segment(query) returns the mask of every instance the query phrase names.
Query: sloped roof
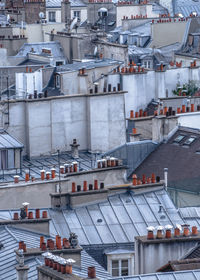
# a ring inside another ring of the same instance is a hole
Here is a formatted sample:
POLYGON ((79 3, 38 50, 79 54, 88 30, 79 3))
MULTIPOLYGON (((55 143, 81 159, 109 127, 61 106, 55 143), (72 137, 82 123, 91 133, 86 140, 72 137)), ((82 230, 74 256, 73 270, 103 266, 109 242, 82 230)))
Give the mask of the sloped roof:
POLYGON ((163 169, 167 167, 169 175, 168 177, 169 181, 169 187, 171 187, 182 190, 187 190, 191 192, 199 192, 200 186, 199 175, 200 155, 198 151, 200 150, 200 132, 199 130, 180 127, 172 136, 166 143, 162 143, 155 151, 150 154, 134 172, 140 177, 144 174, 150 174, 154 173, 162 178, 164 178, 163 169), (192 145, 185 145, 184 142, 194 135, 195 141, 190 144, 192 145), (178 144, 175 140, 176 136, 183 135, 184 137, 178 144))
POLYGON ((189 16, 192 12, 197 12, 200 16, 200 4, 199 0, 176 0, 176 5, 175 14, 180 13, 185 17, 189 16))
POLYGON ((6 132, 4 131, 2 132, 0 132, 0 149, 7 149, 22 148, 25 146, 17 140, 6 132))
MULTIPOLYGON (((47 0, 46 2, 46 6, 47 8, 54 7, 61 7, 61 0, 47 0)), ((83 1, 79 0, 70 0, 71 7, 87 7, 85 3, 83 1)))
POLYGON ((110 278, 110 280, 112 279, 113 280, 195 280, 200 279, 200 270, 192 270, 190 271, 172 272, 158 273, 150 274, 146 274, 134 276, 120 277, 114 278, 110 278))
POLYGON ((51 53, 54 58, 63 58, 64 60, 64 53, 62 48, 60 44, 60 42, 56 41, 53 41, 49 42, 45 42, 29 43, 25 43, 20 49, 16 56, 19 57, 23 57, 27 56, 27 54, 31 52, 32 49, 34 49, 34 53, 37 54, 41 54, 43 48, 46 48, 51 50, 51 53))
MULTIPOLYGON (((75 232, 77 233, 80 245, 97 245, 125 243, 134 242, 134 237, 140 235, 138 236, 146 235, 147 230, 145 229, 149 226, 154 226, 172 224, 170 225, 182 224, 184 223, 178 211, 172 202, 165 190, 153 191, 135 195, 133 192, 126 192, 121 194, 109 196, 107 200, 98 203, 94 203, 87 206, 77 208, 73 210, 63 210, 62 212, 51 209, 48 209, 48 216, 52 219, 50 222, 50 234, 55 236, 57 233, 63 237, 68 236, 70 232, 75 232), (159 208, 162 204, 162 209, 159 208)), ((7 219, 13 217, 13 212, 0 211, 0 217, 7 219)))
MULTIPOLYGON (((14 250, 18 248, 18 241, 23 240, 27 245, 27 247, 32 248, 39 247, 40 241, 40 234, 30 232, 25 230, 17 229, 13 227, 1 226, 0 229, 0 241, 4 247, 0 251, 0 264, 1 262, 0 271, 0 279, 12 280, 16 280, 16 273, 15 266, 17 265, 16 256, 14 250)), ((87 268, 90 266, 95 266, 96 268, 97 277, 101 279, 110 277, 109 276, 108 272, 103 269, 96 261, 83 250, 81 253, 81 269, 77 267, 73 267, 73 273, 81 277, 87 277, 87 268)), ((43 264, 43 257, 34 257, 26 261, 25 260, 25 265, 29 265, 28 279, 33 280, 37 280, 37 271, 36 267, 43 264)))

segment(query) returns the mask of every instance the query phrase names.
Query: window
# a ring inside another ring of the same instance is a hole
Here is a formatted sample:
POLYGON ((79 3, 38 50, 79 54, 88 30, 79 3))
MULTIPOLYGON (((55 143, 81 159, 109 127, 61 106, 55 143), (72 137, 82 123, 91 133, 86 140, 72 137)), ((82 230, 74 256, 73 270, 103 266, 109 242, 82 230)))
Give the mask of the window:
POLYGON ((146 69, 150 69, 151 67, 151 61, 144 61, 144 66, 146 69))
POLYGON ((81 18, 81 12, 79 11, 74 11, 74 18, 77 17, 79 21, 81 18))
POLYGON ((178 135, 174 140, 175 143, 177 143, 181 142, 184 138, 186 136, 182 135, 178 135))
POLYGON ((49 22, 56 22, 56 12, 54 11, 50 11, 49 14, 49 22))
POLYGON ((196 137, 189 137, 183 144, 185 145, 189 145, 193 143, 195 141, 196 137))
POLYGON ((56 88, 60 88, 60 75, 56 75, 55 80, 55 86, 56 88))
POLYGON ((112 260, 112 275, 113 277, 120 276, 128 276, 129 274, 129 260, 127 259, 123 259, 121 260, 112 260))

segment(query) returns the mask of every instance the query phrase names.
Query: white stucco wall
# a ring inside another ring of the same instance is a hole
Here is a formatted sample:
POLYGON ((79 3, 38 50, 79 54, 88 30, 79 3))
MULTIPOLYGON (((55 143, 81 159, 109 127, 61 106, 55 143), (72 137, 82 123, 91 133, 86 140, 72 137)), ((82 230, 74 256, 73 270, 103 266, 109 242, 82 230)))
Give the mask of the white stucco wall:
POLYGON ((182 126, 188 127, 196 129, 200 129, 200 112, 193 112, 195 113, 190 113, 180 114, 178 118, 178 124, 182 126))
POLYGON ((148 18, 154 18, 159 16, 158 14, 153 12, 152 9, 152 4, 149 4, 145 5, 121 5, 117 6, 116 12, 117 14, 116 19, 117 17, 116 23, 117 27, 122 25, 121 19, 122 20, 124 16, 128 17, 130 20, 131 16, 131 15, 136 16, 136 15, 141 16, 139 15, 146 16, 146 14, 148 18))
POLYGON ((24 152, 32 156, 38 156, 53 153, 59 149, 62 151, 71 150, 70 144, 75 137, 80 145, 80 149, 85 150, 99 151, 104 152, 126 142, 125 127, 124 94, 114 94, 105 94, 94 96, 65 96, 36 100, 12 101, 10 104, 10 124, 8 130, 12 135, 22 142, 25 146, 24 152))
POLYGON ((137 74, 122 74, 120 78, 120 74, 113 74, 108 76, 108 83, 110 83, 114 86, 121 81, 122 89, 127 92, 125 98, 126 117, 130 117, 130 110, 138 111, 140 109, 145 109, 148 104, 152 99, 165 98, 166 96, 166 91, 168 91, 168 97, 172 97, 174 96, 172 92, 175 89, 178 82, 182 85, 189 82, 189 80, 200 81, 200 68, 196 68, 192 69, 188 68, 174 68, 166 71, 165 72, 147 71, 147 73, 137 74))

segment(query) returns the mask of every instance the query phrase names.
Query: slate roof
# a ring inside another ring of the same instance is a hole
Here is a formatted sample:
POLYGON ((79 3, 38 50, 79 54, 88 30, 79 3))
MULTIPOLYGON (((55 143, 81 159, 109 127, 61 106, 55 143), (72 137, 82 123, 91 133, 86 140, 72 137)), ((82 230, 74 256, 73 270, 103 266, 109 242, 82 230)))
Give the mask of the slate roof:
POLYGON ((5 131, 1 132, 0 130, 0 150, 3 149, 8 149, 23 148, 23 144, 21 143, 13 137, 6 132, 5 131))
POLYGON ((30 52, 31 52, 32 47, 34 49, 34 53, 37 54, 41 54, 43 48, 51 49, 52 56, 55 58, 63 58, 64 60, 64 53, 62 48, 59 42, 57 41, 53 41, 51 42, 45 42, 29 43, 25 43, 20 49, 16 56, 19 57, 24 57, 30 52))
MULTIPOLYGON (((47 8, 58 7, 58 8, 61 7, 61 0, 47 0, 46 2, 46 6, 47 8)), ((78 7, 76 8, 81 7, 87 7, 87 6, 83 1, 79 0, 70 0, 71 7, 73 8, 78 7)))
MULTIPOLYGON (((39 247, 40 241, 40 235, 36 233, 33 233, 29 231, 17 229, 12 227, 2 226, 0 228, 0 242, 5 246, 0 251, 0 264, 1 262, 0 271, 0 279, 12 280, 16 280, 16 273, 15 266, 17 265, 16 256, 14 250, 18 248, 18 243, 21 239, 26 243, 29 248, 39 247)), ((101 279, 108 278, 109 276, 108 272, 103 269, 96 261, 83 250, 81 254, 81 262, 82 264, 81 269, 75 266, 73 269, 73 273, 81 277, 87 277, 87 268, 90 266, 96 266, 97 277, 101 279)), ((36 266, 43 264, 43 260, 40 256, 38 257, 34 257, 24 263, 29 266, 28 279, 33 280, 37 280, 37 271, 36 266)))
POLYGON ((168 171, 169 187, 178 189, 185 190, 196 193, 200 192, 199 168, 200 162, 200 153, 198 152, 200 149, 200 131, 196 129, 192 129, 180 127, 167 142, 159 145, 156 150, 149 155, 133 173, 137 174, 138 178, 145 174, 148 176, 153 173, 162 178, 164 177, 163 173, 163 169, 167 167, 168 171), (195 137, 195 141, 189 145, 184 144, 186 140, 193 136, 195 137), (185 137, 178 143, 175 142, 176 136, 182 135, 185 137))
POLYGON ((73 71, 77 71, 81 68, 91 69, 93 68, 104 67, 114 65, 112 66, 116 65, 116 66, 123 63, 120 61, 109 59, 100 59, 98 60, 88 60, 81 62, 75 62, 72 64, 68 64, 56 67, 56 69, 58 73, 62 72, 73 71))
MULTIPOLYGON (((134 237, 137 236, 146 235, 147 230, 145 229, 149 226, 154 226, 172 224, 170 225, 183 224, 184 222, 181 216, 164 189, 163 190, 153 191, 135 195, 133 192, 125 192, 121 194, 109 196, 107 200, 97 203, 93 202, 88 205, 71 210, 63 210, 62 212, 51 209, 48 209, 48 216, 52 219, 50 222, 50 234, 54 235, 58 234, 64 237, 68 236, 70 232, 75 232, 78 236, 80 245, 99 245, 125 243, 134 242, 134 237)), ((4 211, 0 211, 0 218, 7 219, 13 217, 13 212, 4 211)))
POLYGON ((195 12, 197 12, 200 16, 200 1, 198 0, 176 0, 176 7, 175 12, 176 14, 179 13, 183 14, 184 17, 186 17, 190 15, 190 13, 195 12))
POLYGON ((200 269, 200 260, 199 258, 195 258, 189 259, 190 258, 186 258, 182 260, 178 260, 170 261, 165 265, 158 269, 157 272, 163 272, 176 271, 193 270, 200 269))
POLYGON ((113 280, 196 280, 200 279, 200 270, 194 270, 190 271, 172 272, 148 274, 133 276, 124 277, 110 278, 110 280, 112 279, 113 280))

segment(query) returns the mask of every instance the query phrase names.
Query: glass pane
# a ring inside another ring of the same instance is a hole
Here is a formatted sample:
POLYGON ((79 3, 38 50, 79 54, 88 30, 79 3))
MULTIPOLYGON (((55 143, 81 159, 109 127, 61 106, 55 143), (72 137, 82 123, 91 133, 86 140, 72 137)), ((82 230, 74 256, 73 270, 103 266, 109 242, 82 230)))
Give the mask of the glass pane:
POLYGON ((128 267, 128 260, 122 260, 122 267, 128 267))
POLYGON ((121 276, 128 276, 128 268, 122 268, 121 272, 121 276))
POLYGON ((112 269, 112 276, 119 276, 119 269, 112 269))
POLYGON ((112 260, 112 268, 118 268, 119 266, 118 260, 112 260))

